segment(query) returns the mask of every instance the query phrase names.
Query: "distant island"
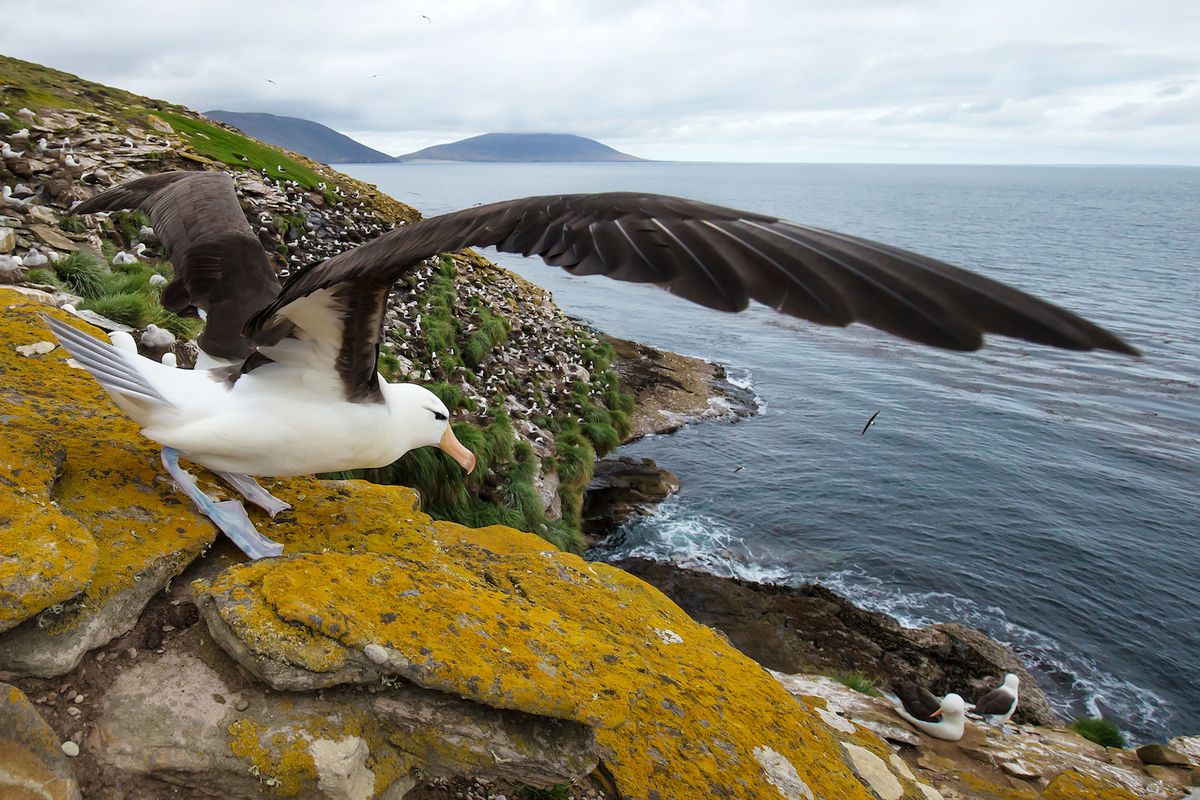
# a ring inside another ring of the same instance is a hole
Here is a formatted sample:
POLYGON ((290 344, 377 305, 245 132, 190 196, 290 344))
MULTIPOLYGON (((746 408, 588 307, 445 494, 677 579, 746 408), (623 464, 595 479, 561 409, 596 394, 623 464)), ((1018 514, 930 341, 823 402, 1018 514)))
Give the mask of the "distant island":
POLYGON ((396 157, 396 161, 404 162, 433 161, 482 162, 632 162, 646 160, 616 150, 595 140, 572 134, 540 133, 488 133, 454 142, 429 147, 396 157))
POLYGON ((230 124, 250 136, 301 154, 320 162, 328 164, 345 163, 383 163, 392 161, 394 157, 369 147, 322 124, 306 119, 262 113, 247 113, 218 110, 203 112, 207 118, 230 124))

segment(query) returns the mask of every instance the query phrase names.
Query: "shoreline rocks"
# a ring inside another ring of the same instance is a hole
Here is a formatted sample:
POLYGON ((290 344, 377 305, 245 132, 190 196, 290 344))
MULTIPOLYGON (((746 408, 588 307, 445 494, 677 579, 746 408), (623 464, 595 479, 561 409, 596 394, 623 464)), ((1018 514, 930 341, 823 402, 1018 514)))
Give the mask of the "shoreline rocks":
POLYGON ((1054 725, 1063 722, 1015 653, 979 631, 953 623, 914 629, 904 627, 888 615, 859 608, 853 602, 821 586, 783 587, 717 576, 656 561, 627 558, 613 563, 659 589, 697 620, 723 632, 736 647, 767 668, 786 673, 815 672, 861 672, 884 681, 915 678, 939 696, 954 690, 970 701, 994 688, 1008 671, 1021 676, 1021 701, 1015 721, 1054 725))

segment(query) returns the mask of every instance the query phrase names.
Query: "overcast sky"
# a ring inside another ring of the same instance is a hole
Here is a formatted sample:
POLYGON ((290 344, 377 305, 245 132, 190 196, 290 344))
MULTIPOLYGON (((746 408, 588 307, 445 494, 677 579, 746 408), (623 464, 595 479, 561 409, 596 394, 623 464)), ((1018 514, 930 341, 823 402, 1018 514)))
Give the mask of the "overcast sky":
POLYGON ((773 161, 1200 164, 1200 3, 1196 0, 912 0, 768 1, 605 0, 601 2, 327 1, 65 2, 0 0, 4 18, 0 51, 113 85, 204 110, 262 111, 317 120, 392 155, 488 131, 577 132, 644 158, 773 161))

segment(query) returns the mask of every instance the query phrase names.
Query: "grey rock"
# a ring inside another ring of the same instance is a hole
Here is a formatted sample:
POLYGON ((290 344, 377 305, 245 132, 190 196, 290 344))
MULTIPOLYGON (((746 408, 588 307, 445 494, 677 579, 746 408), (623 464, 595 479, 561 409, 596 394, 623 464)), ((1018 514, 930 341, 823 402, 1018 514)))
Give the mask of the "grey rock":
MULTIPOLYGON (((530 785, 547 786, 579 779, 593 770, 598 761, 592 730, 579 724, 488 708, 466 700, 407 685, 367 695, 358 687, 339 687, 317 694, 270 691, 256 683, 246 683, 234 666, 197 625, 172 641, 170 650, 159 659, 137 663, 120 674, 103 696, 90 745, 102 763, 121 774, 151 776, 218 796, 249 797, 286 784, 300 798, 360 800, 374 796, 375 776, 369 765, 388 762, 411 764, 425 775, 490 779, 501 774, 530 785), (284 753, 311 755, 316 772, 290 771, 284 753), (243 712, 224 699, 236 694, 248 702, 243 712)), ((411 775, 403 775, 380 795, 398 799, 416 783, 411 775)))
POLYGON ((14 229, 9 227, 0 227, 0 254, 11 253, 16 246, 16 234, 14 229))
POLYGON ((40 627, 38 618, 32 618, 5 632, 0 639, 0 669, 22 676, 50 677, 63 674, 75 668, 89 650, 103 645, 133 628, 140 614, 152 596, 163 588, 172 577, 181 572, 190 557, 182 553, 173 553, 142 566, 136 579, 126 588, 116 591, 97 607, 82 604, 64 613, 62 620, 70 624, 40 627))
POLYGON ((1136 753, 1141 762, 1147 765, 1176 766, 1183 767, 1190 766, 1190 762, 1187 756, 1163 744, 1152 743, 1137 748, 1136 753))
POLYGON ((60 747, 57 736, 42 718, 29 700, 20 690, 0 681, 0 797, 34 797, 49 800, 80 800, 80 789, 64 752, 60 747))

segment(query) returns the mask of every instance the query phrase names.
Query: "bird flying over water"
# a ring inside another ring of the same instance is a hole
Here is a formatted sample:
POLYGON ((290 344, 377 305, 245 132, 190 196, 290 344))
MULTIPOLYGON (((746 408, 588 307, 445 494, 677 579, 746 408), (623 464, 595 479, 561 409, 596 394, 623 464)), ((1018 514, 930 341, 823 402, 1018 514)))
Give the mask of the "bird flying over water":
POLYGON ((860 436, 864 435, 869 427, 874 423, 875 419, 879 416, 880 410, 877 410, 867 421, 860 433, 860 436))
POLYGON ((215 502, 201 491, 178 464, 180 456, 208 468, 272 516, 288 506, 257 485, 253 477, 309 474, 388 465, 415 447, 439 446, 470 472, 476 458, 454 438, 445 404, 420 385, 388 383, 375 369, 390 286, 429 257, 469 247, 494 246, 505 252, 532 254, 573 274, 602 274, 617 280, 656 285, 689 300, 722 311, 741 311, 754 299, 784 314, 835 327, 859 322, 926 345, 957 350, 977 350, 989 332, 1075 350, 1103 349, 1136 355, 1122 339, 1077 315, 993 280, 899 248, 764 215, 673 197, 633 192, 532 197, 482 205, 405 225, 294 276, 281 286, 239 204, 232 178, 223 172, 168 172, 141 178, 101 193, 74 208, 77 214, 136 208, 147 213, 176 270, 160 299, 170 311, 205 315, 207 325, 198 340, 200 370, 177 370, 103 343, 61 322, 49 321, 64 347, 100 382, 120 408, 141 425, 146 436, 163 445, 163 465, 198 507, 252 558, 279 554, 283 547, 258 533, 239 501, 215 502))

